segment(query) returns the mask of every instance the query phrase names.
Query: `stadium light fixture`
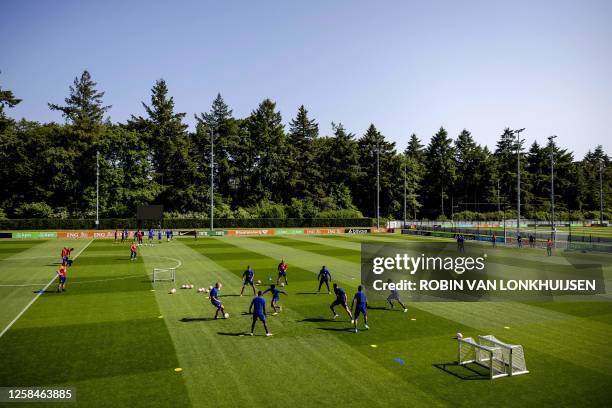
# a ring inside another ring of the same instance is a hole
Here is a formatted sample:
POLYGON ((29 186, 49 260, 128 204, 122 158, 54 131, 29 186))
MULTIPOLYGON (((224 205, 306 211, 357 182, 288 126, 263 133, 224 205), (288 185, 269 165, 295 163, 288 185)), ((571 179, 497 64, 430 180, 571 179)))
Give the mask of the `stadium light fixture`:
POLYGON ((551 238, 554 242, 556 241, 555 224, 555 218, 554 195, 554 139, 558 136, 553 135, 548 137, 550 150, 551 170, 551 234, 551 238))
POLYGON ((517 239, 520 232, 521 205, 521 186, 520 179, 521 181, 520 162, 520 149, 522 140, 520 138, 520 134, 526 129, 524 128, 512 131, 516 134, 517 140, 517 239))

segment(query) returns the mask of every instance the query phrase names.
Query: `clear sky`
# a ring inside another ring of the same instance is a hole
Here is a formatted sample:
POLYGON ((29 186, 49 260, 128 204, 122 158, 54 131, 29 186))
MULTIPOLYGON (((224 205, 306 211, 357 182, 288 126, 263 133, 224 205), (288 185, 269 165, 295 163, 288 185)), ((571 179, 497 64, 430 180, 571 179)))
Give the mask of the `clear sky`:
POLYGON ((60 113, 48 111, 47 102, 62 102, 74 77, 87 68, 105 94, 105 102, 113 105, 110 115, 113 121, 125 121, 131 113, 144 114, 139 101, 147 101, 154 81, 164 77, 180 111, 188 113, 188 122, 193 126, 193 114, 208 110, 216 92, 220 92, 239 118, 248 115, 265 96, 276 101, 286 123, 294 116, 300 104, 304 104, 320 125, 322 135, 331 133, 330 122, 342 122, 346 128, 360 136, 372 122, 403 151, 412 131, 426 142, 443 125, 454 138, 464 127, 471 131, 478 142, 493 147, 504 127, 524 128, 527 141, 545 142, 548 135, 557 134, 559 143, 573 150, 578 158, 600 143, 611 154, 612 150, 612 1, 415 1, 200 1, 57 1, 1 0, 0 9, 0 84, 25 100, 9 115, 42 121, 62 121, 60 113))

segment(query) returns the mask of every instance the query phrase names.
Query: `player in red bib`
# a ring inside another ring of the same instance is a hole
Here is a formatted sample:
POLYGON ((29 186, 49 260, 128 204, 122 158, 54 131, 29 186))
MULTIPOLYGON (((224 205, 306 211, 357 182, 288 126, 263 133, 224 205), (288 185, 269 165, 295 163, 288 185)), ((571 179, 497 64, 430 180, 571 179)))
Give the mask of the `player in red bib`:
POLYGON ((278 275, 276 283, 278 285, 282 276, 283 279, 284 277, 285 285, 288 285, 287 276, 287 274, 288 264, 282 259, 278 266, 278 275))
POLYGON ((133 242, 130 247, 130 260, 135 260, 137 256, 138 246, 133 242))
POLYGON ((67 266, 64 262, 60 267, 57 272, 58 276, 58 287, 57 291, 58 293, 66 291, 65 290, 65 284, 67 276, 67 266))

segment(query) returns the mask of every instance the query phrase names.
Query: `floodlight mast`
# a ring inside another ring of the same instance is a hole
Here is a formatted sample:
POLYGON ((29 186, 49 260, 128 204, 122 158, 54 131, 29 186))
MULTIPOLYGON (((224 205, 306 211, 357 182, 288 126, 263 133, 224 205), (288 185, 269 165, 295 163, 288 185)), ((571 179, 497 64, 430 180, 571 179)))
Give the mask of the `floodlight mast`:
POLYGON ((380 228, 380 168, 379 164, 380 148, 379 141, 377 137, 376 154, 376 173, 377 171, 376 186, 377 189, 376 194, 376 212, 377 224, 377 228, 380 228))
POLYGON ((603 226, 604 222, 603 209, 604 208, 603 203, 603 183, 602 179, 603 167, 603 160, 604 159, 600 158, 599 163, 599 174, 600 194, 600 226, 603 226))
POLYGON ((96 223, 96 229, 100 228, 99 227, 99 151, 96 151, 96 220, 95 225, 96 223))
POLYGON ((520 179, 521 181, 520 162, 520 146, 522 141, 520 138, 520 133, 526 129, 524 128, 516 130, 512 131, 516 134, 517 140, 517 239, 520 232, 521 205, 521 186, 520 179))
POLYGON ((214 228, 214 141, 213 132, 211 128, 210 133, 211 150, 210 163, 211 172, 210 175, 210 207, 211 205, 210 214, 210 230, 212 231, 214 228))
POLYGON ((558 136, 553 135, 548 137, 550 150, 551 170, 551 238, 554 242, 556 241, 555 224, 555 217, 554 194, 554 139, 558 136))

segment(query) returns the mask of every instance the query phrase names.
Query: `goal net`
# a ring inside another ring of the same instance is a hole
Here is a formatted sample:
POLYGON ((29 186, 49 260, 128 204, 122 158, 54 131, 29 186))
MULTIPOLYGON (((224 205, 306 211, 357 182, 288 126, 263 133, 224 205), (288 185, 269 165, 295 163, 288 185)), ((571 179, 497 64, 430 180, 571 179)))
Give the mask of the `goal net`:
POLYGON ((153 271, 153 282, 162 281, 170 281, 175 282, 175 278, 176 276, 175 272, 176 268, 154 268, 153 271))
POLYGON ((506 366, 505 369, 508 375, 513 376, 528 373, 523 348, 521 345, 513 345, 502 342, 492 335, 486 335, 484 336, 478 336, 480 345, 491 347, 500 347, 502 354, 502 360, 506 366))
POLYGON ((458 342, 458 364, 463 365, 473 363, 477 364, 488 369, 490 378, 492 379, 508 375, 505 370, 505 364, 503 360, 503 355, 502 348, 497 346, 490 347, 476 343, 473 338, 469 337, 465 338, 457 338, 458 342))

